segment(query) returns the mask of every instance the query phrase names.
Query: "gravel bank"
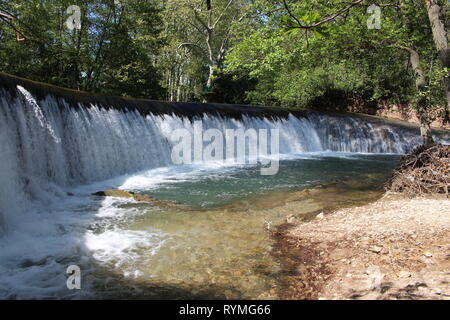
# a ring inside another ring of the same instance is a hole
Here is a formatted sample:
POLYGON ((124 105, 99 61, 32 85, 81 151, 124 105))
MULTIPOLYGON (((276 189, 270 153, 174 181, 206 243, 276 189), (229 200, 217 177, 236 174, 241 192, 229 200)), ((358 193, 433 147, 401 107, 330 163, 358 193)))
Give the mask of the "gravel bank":
POLYGON ((341 209, 327 214, 321 213, 314 219, 308 223, 287 224, 281 225, 274 234, 277 243, 276 250, 288 275, 286 283, 285 298, 300 299, 450 299, 450 200, 444 197, 406 198, 398 194, 388 193, 379 200, 363 206, 341 209))

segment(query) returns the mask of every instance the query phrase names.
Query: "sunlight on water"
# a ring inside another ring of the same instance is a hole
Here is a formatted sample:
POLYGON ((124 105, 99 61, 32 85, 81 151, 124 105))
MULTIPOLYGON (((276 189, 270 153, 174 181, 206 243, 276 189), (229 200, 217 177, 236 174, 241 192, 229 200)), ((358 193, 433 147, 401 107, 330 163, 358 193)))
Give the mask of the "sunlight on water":
POLYGON ((283 223, 288 215, 294 213, 300 217, 327 207, 351 205, 375 199, 381 193, 379 187, 386 178, 386 173, 395 163, 396 156, 354 157, 348 158, 299 159, 282 162, 286 176, 269 180, 259 175, 257 168, 245 168, 216 172, 212 180, 210 172, 203 175, 194 174, 190 177, 186 176, 180 181, 170 179, 151 189, 156 193, 176 202, 166 202, 167 206, 153 206, 116 199, 117 211, 108 206, 111 212, 134 211, 135 214, 110 216, 115 222, 97 230, 98 235, 88 234, 88 246, 95 254, 99 253, 98 261, 111 270, 115 270, 115 284, 106 291, 98 287, 98 296, 119 297, 135 292, 129 287, 131 283, 142 290, 137 296, 175 298, 220 298, 273 299, 278 298, 283 271, 273 255, 271 233, 276 225, 283 223), (229 181, 240 183, 239 195, 223 198, 229 188, 229 181), (196 189, 196 199, 190 199, 182 193, 196 189), (322 183, 328 184, 307 192, 301 189, 322 183), (341 169, 339 175, 329 175, 327 171, 336 171, 337 166, 341 169), (314 183, 308 182, 308 177, 315 177, 314 183), (283 181, 289 184, 279 184, 283 181))
POLYGON ((403 154, 421 142, 417 129, 345 116, 334 116, 315 114, 302 118, 271 119, 243 116, 241 120, 205 115, 201 119, 204 129, 280 129, 280 169, 278 175, 261 177, 258 166, 247 165, 236 166, 225 163, 199 162, 189 165, 173 166, 171 158, 172 143, 169 136, 176 129, 194 130, 192 121, 172 114, 143 116, 136 111, 125 112, 90 104, 71 107, 67 101, 49 95, 38 100, 24 87, 18 86, 15 96, 0 87, 0 299, 54 298, 133 297, 174 298, 185 297, 272 298, 277 296, 282 273, 271 252, 271 239, 267 227, 282 223, 289 214, 301 214, 331 206, 352 204, 353 200, 364 201, 377 197, 373 187, 379 186, 395 163, 396 156, 385 154, 403 154), (147 204, 122 199, 94 197, 91 193, 109 188, 117 188, 150 194, 157 199, 147 204), (80 266, 83 276, 82 291, 69 291, 66 286, 66 268, 73 264, 80 266), (306 196, 300 190, 337 182, 339 188, 323 188, 306 196), (354 181, 348 186, 342 181, 354 181))

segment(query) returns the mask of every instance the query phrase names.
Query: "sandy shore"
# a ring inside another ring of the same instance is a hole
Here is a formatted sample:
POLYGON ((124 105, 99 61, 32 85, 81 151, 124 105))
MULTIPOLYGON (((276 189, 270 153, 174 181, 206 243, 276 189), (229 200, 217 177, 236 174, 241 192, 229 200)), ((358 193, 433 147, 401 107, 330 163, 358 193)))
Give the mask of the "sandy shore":
POLYGON ((280 258, 287 275, 285 285, 285 298, 296 299, 450 299, 450 199, 442 197, 408 199, 400 195, 388 193, 378 201, 362 206, 343 209, 327 213, 321 213, 311 222, 281 225, 274 234, 276 241, 276 253, 280 258))

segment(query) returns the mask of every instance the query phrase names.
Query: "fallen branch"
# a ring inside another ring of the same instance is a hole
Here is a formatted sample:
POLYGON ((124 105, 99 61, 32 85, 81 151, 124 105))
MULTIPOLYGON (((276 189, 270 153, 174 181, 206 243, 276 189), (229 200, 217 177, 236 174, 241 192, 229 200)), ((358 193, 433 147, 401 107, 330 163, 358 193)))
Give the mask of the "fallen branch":
POLYGON ((412 195, 419 195, 427 193, 437 193, 449 195, 450 177, 450 146, 446 145, 434 145, 430 147, 419 147, 412 152, 412 154, 401 158, 398 168, 394 172, 392 177, 385 186, 386 189, 396 192, 403 192, 412 195))

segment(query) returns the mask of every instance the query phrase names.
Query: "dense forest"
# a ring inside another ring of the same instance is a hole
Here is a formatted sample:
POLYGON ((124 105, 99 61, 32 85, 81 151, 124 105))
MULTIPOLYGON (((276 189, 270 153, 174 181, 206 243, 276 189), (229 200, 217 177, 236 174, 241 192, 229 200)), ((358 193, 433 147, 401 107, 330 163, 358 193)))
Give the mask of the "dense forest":
POLYGON ((295 108, 314 108, 337 109, 352 105, 369 106, 403 104, 416 109, 422 124, 422 136, 430 140, 429 123, 434 117, 449 118, 450 80, 448 71, 450 59, 446 29, 449 23, 448 0, 385 0, 381 1, 347 0, 326 1, 320 0, 297 1, 277 0, 64 0, 0 0, 0 71, 73 89, 105 94, 175 101, 189 101, 249 104, 295 108))

